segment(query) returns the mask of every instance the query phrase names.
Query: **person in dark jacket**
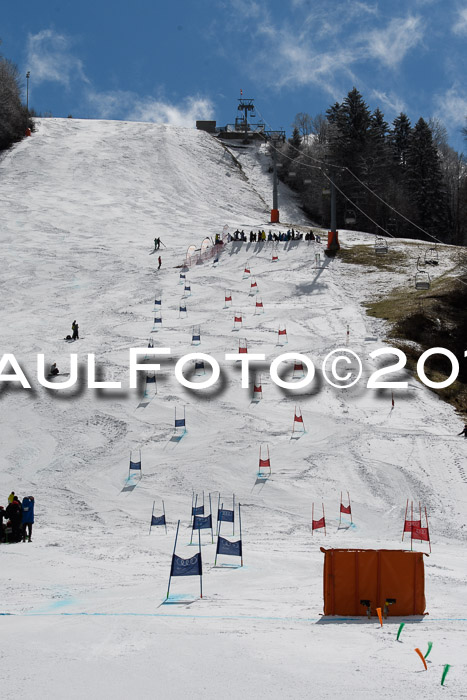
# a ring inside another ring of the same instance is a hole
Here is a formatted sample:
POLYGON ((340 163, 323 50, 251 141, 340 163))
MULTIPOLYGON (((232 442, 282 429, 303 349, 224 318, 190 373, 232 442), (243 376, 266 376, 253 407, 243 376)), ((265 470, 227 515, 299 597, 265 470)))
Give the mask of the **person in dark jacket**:
POLYGON ((23 537, 23 542, 27 541, 26 540, 26 536, 28 536, 28 541, 31 542, 32 532, 32 526, 34 522, 34 497, 30 496, 28 497, 24 497, 22 503, 22 515, 23 537))
POLYGON ((162 260, 160 255, 158 258, 158 269, 160 269, 162 264, 162 260))
POLYGON ((75 319, 72 324, 72 331, 73 335, 72 336, 72 340, 80 339, 79 338, 79 327, 75 319))
POLYGON ((51 366, 50 370, 50 374, 51 376, 55 376, 59 374, 59 370, 55 362, 51 366))
POLYGON ((0 542, 4 542, 5 540, 5 527, 3 521, 7 519, 6 513, 4 507, 0 505, 0 542))
POLYGON ((467 440, 467 423, 466 425, 465 423, 464 428, 458 435, 458 436, 462 436, 463 435, 467 440))
POLYGON ((19 542, 21 539, 21 525, 22 517, 21 504, 16 496, 15 496, 12 502, 7 507, 5 512, 10 521, 12 529, 12 533, 11 542, 19 542))

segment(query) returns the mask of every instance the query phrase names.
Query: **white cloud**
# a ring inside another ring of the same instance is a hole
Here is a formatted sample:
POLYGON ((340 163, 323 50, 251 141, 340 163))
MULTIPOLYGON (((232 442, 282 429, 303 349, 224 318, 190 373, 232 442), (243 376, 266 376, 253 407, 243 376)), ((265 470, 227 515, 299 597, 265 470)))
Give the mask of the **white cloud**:
POLYGON ((211 101, 207 98, 199 96, 187 96, 180 104, 175 104, 149 96, 142 97, 130 91, 118 91, 100 92, 93 90, 88 90, 86 96, 87 100, 98 117, 103 119, 114 118, 123 119, 129 121, 138 121, 170 124, 168 125, 193 127, 197 119, 211 119, 215 110, 211 101))
POLYGON ((436 108, 436 112, 435 116, 439 118, 451 128, 455 127, 464 126, 467 118, 467 92, 461 93, 457 87, 452 87, 444 93, 437 95, 435 99, 436 108))
POLYGON ((467 35, 467 7, 459 10, 457 20, 452 29, 455 34, 462 35, 467 35))
POLYGON ((71 53, 72 40, 64 34, 57 33, 51 29, 47 29, 34 34, 28 34, 27 51, 27 67, 30 71, 33 84, 39 84, 46 81, 58 82, 68 88, 72 80, 78 79, 86 83, 89 82, 84 72, 82 61, 71 53))
POLYGON ((406 54, 413 48, 420 43, 424 35, 424 30, 423 23, 420 17, 412 16, 405 18, 393 18, 385 28, 381 29, 375 29, 361 37, 367 46, 368 54, 374 58, 378 59, 382 64, 393 69, 404 60, 406 54))
POLYGON ((393 92, 387 93, 383 91, 373 90, 373 96, 378 103, 378 105, 382 105, 388 108, 392 112, 396 114, 400 114, 401 112, 405 112, 407 108, 403 100, 397 95, 393 92))

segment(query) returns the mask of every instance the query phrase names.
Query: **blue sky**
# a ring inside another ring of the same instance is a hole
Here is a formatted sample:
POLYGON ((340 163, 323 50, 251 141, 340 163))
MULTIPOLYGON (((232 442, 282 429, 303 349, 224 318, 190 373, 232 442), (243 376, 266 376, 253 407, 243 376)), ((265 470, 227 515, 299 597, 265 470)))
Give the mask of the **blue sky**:
POLYGON ((336 101, 341 101, 355 84, 371 108, 380 107, 390 123, 402 109, 412 119, 438 117, 446 125, 452 147, 467 151, 461 132, 467 112, 467 0, 175 0, 127 0, 29 1, 3 6, 0 34, 2 54, 17 63, 23 75, 30 69, 30 104, 39 112, 50 111, 55 116, 153 121, 192 126, 197 118, 211 118, 222 124, 234 121, 240 88, 245 96, 255 98, 258 112, 272 128, 284 127, 288 132, 297 111, 315 115, 336 101))

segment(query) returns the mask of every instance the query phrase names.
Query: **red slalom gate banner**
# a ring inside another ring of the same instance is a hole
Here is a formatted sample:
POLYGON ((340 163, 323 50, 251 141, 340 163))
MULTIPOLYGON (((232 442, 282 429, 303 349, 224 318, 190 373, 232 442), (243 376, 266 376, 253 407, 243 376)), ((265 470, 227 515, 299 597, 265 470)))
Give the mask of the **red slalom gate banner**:
POLYGON ((340 496, 340 508, 339 521, 339 525, 341 524, 342 516, 342 514, 350 515, 350 524, 353 524, 352 518, 352 514, 350 498, 349 492, 347 490, 348 501, 348 505, 346 506, 343 504, 342 493, 341 491, 340 496))
POLYGON ((323 529, 326 537, 326 527, 325 518, 324 503, 322 503, 322 509, 323 513, 322 517, 318 520, 314 520, 314 503, 312 503, 312 535, 314 534, 314 530, 323 529))

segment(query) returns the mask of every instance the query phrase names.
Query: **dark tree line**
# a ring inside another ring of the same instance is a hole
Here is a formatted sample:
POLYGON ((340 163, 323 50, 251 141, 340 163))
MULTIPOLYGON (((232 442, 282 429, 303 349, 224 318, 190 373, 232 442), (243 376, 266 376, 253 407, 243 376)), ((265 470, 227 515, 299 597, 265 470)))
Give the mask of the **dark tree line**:
POLYGON ((398 237, 424 238, 423 233, 383 203, 382 199, 421 228, 445 242, 467 244, 467 165, 462 154, 458 154, 448 145, 446 130, 438 120, 425 121, 422 117, 413 125, 403 112, 389 126, 379 108, 372 113, 358 90, 353 88, 342 103, 334 103, 325 114, 314 117, 301 113, 296 116, 292 137, 282 147, 278 158, 280 178, 300 194, 303 207, 310 217, 324 226, 328 226, 330 216, 329 177, 355 205, 350 204, 343 195, 337 194, 337 221, 339 227, 364 230, 384 235, 383 229, 398 237), (354 214, 356 218, 355 224, 348 224, 354 214), (369 190, 373 190, 381 199, 374 196, 369 190))
POLYGON ((0 57, 0 151, 7 149, 14 143, 22 139, 25 135, 27 128, 33 129, 33 122, 31 116, 26 106, 22 103, 21 96, 21 78, 17 66, 7 59, 0 57))

